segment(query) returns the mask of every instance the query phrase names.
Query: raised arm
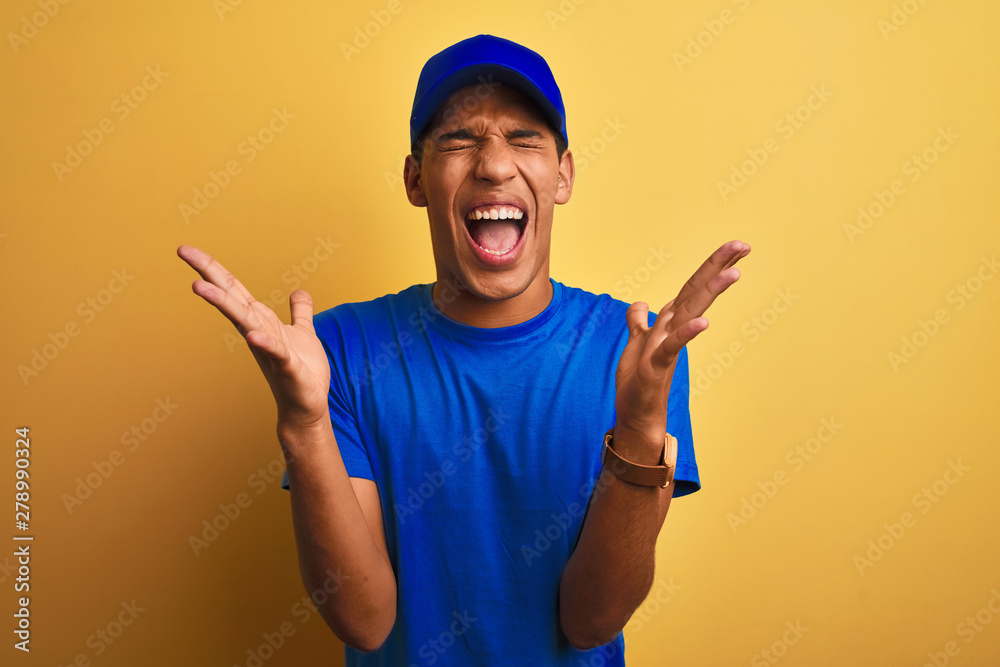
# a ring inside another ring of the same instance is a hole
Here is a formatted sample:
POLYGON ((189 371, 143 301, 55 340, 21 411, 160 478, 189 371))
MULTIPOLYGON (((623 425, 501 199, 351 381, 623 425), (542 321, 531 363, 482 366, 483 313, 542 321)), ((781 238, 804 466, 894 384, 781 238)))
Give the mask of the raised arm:
POLYGON ((299 289, 290 295, 291 324, 284 324, 270 308, 253 298, 247 289, 215 259, 197 248, 181 245, 176 253, 203 277, 194 282, 191 289, 227 317, 244 337, 275 397, 278 415, 277 434, 288 469, 293 523, 302 579, 308 593, 334 590, 318 610, 341 642, 363 651, 373 651, 383 644, 395 622, 396 582, 387 553, 378 494, 374 482, 348 476, 333 433, 327 405, 330 377, 329 361, 313 327, 313 304, 309 293, 299 289))
MULTIPOLYGON (((613 640, 648 593, 653 582, 656 540, 670 504, 674 483, 665 489, 635 485, 618 479, 605 464, 594 489, 579 541, 563 572, 559 592, 560 624, 571 645, 579 649, 595 648, 613 640)), ((739 278, 739 270, 732 266, 750 251, 749 245, 735 240, 720 247, 694 274, 676 297, 660 310, 652 327, 648 327, 648 305, 642 301, 631 304, 626 313, 629 339, 616 372, 616 415, 613 437, 614 450, 628 460, 643 465, 656 465, 663 450, 667 418, 667 404, 673 373, 680 350, 709 324, 703 314, 715 298, 739 278)), ((604 434, 594 433, 594 447, 604 434)))

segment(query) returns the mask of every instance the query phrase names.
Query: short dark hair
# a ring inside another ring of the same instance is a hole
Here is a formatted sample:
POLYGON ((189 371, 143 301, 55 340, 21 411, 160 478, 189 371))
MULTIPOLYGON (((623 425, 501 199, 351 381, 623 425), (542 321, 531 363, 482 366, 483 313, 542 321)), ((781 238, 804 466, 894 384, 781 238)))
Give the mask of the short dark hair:
MULTIPOLYGON (((422 131, 411 145, 411 153, 414 157, 419 167, 422 163, 423 149, 424 143, 428 136, 434 123, 432 122, 422 131)), ((555 128, 551 122, 546 122, 547 126, 555 140, 557 155, 557 160, 561 161, 562 157, 568 146, 559 129, 555 128)))

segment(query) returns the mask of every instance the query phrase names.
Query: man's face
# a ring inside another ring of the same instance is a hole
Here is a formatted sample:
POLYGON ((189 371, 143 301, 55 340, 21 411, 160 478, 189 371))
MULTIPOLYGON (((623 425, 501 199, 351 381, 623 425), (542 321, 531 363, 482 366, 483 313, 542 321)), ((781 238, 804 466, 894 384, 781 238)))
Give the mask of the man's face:
POLYGON ((438 281, 447 284, 459 283, 478 299, 499 300, 518 296, 534 284, 534 293, 548 292, 550 244, 554 205, 569 201, 574 175, 572 154, 567 150, 559 161, 554 138, 540 110, 521 93, 507 85, 490 88, 470 86, 453 94, 439 109, 429 126, 422 163, 419 167, 410 155, 403 170, 409 199, 416 206, 427 206, 438 281))

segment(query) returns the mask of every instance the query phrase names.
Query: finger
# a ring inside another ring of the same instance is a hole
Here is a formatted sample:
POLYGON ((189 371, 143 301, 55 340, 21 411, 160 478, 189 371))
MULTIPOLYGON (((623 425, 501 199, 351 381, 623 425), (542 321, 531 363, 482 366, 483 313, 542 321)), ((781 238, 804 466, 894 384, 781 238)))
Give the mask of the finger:
POLYGON ((213 257, 207 253, 195 247, 182 245, 177 250, 177 255, 190 265, 204 280, 213 284, 221 289, 232 292, 234 296, 241 297, 248 303, 255 301, 251 294, 239 280, 213 257))
POLYGON ((651 360, 654 366, 666 366, 675 361, 682 348, 708 327, 709 323, 708 319, 704 317, 698 317, 686 322, 666 338, 662 342, 653 352, 651 360))
POLYGON ((740 270, 736 267, 729 267, 706 282, 700 289, 684 302, 674 307, 674 316, 675 324, 680 325, 694 318, 702 316, 720 294, 740 279, 740 270))
POLYGON ((277 340, 262 330, 249 331, 245 336, 246 340, 253 353, 259 352, 272 359, 280 361, 285 361, 286 351, 286 347, 283 342, 277 340))
POLYGON ((627 369, 634 367, 639 360, 646 345, 645 341, 633 342, 644 332, 648 330, 648 304, 640 301, 630 304, 626 311, 626 325, 628 332, 628 339, 619 361, 618 367, 616 371, 616 382, 627 369))
POLYGON ((232 293, 204 280, 196 280, 192 285, 192 290, 222 313, 237 329, 240 334, 246 336, 246 333, 262 326, 259 319, 249 303, 236 297, 232 293))
POLYGON ((629 339, 633 338, 638 333, 648 329, 648 316, 649 308, 647 303, 639 301, 631 304, 626 311, 626 324, 629 331, 629 339))
POLYGON ((195 282, 192 286, 194 292, 219 309, 236 328, 240 334, 245 336, 249 331, 262 325, 253 308, 255 299, 241 283, 213 257, 193 246, 180 246, 177 250, 177 254, 201 275, 203 280, 195 282))
MULTIPOLYGON (((718 248, 684 285, 677 298, 672 302, 675 326, 681 324, 693 318, 701 316, 718 296, 739 278, 740 271, 732 266, 750 252, 750 246, 740 241, 732 241, 718 248)), ((657 320, 658 330, 664 331, 669 320, 663 317, 670 309, 671 304, 667 304, 660 312, 657 320)))
POLYGON ((685 284, 674 301, 679 304, 684 302, 694 294, 700 291, 702 285, 709 281, 712 277, 733 266, 750 252, 750 246, 742 241, 735 240, 727 243, 716 250, 699 268, 685 284))
POLYGON ((313 321, 314 307, 311 295, 306 290, 296 290, 289 295, 291 322, 293 326, 300 324, 305 327, 310 331, 314 331, 313 321))

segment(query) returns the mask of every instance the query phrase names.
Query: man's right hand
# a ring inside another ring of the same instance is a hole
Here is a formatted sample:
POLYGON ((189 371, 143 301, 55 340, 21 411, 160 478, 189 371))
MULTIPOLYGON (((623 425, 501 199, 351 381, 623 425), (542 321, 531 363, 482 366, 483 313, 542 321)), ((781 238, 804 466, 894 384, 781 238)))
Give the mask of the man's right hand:
POLYGON ((254 299, 241 282, 211 256, 195 247, 182 245, 177 250, 178 255, 204 278, 193 282, 192 290, 215 307, 232 322, 243 336, 269 384, 277 404, 279 424, 295 428, 306 428, 317 425, 329 417, 327 402, 330 380, 329 361, 313 326, 313 302, 308 292, 298 289, 289 295, 291 324, 286 326, 269 307, 254 299))

